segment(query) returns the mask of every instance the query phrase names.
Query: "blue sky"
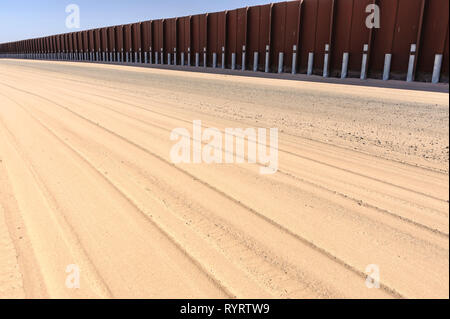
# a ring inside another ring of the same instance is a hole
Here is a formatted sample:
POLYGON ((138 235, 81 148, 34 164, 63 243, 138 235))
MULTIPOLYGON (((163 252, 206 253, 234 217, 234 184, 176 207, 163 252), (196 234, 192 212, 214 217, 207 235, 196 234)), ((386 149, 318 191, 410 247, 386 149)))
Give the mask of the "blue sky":
POLYGON ((168 0, 46 0, 0 0, 0 43, 75 31, 67 29, 65 25, 67 14, 64 9, 70 4, 77 4, 80 8, 80 30, 95 28, 105 26, 122 24, 152 19, 182 16, 200 13, 211 12, 269 3, 277 1, 259 0, 168 0))

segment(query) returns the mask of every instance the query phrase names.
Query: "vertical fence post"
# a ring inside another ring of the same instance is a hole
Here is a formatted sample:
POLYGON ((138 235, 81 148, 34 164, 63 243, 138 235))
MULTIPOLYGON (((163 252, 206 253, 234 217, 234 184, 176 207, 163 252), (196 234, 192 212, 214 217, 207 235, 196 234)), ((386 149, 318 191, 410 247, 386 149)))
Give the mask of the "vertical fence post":
POLYGON ((384 69, 383 74, 383 80, 385 81, 389 80, 390 74, 391 62, 392 58, 392 54, 389 53, 385 55, 384 69))
POLYGON ((242 65, 241 67, 242 71, 245 71, 246 67, 246 46, 244 45, 243 44, 242 51, 243 49, 242 54, 242 65))
POLYGON ((177 48, 174 48, 174 65, 177 65, 177 48))
POLYGON ((233 52, 232 55, 232 64, 231 69, 234 70, 235 70, 236 66, 236 53, 233 52))
POLYGON ((443 56, 442 54, 436 54, 434 63, 432 79, 432 83, 437 84, 435 83, 439 83, 441 70, 442 66, 443 56))
POLYGON ((345 79, 347 77, 348 69, 349 54, 348 52, 344 52, 343 55, 342 66, 341 75, 341 79, 345 79))
POLYGON ((294 74, 298 73, 297 72, 297 45, 293 45, 293 49, 292 64, 292 69, 291 73, 294 74))
POLYGON ((207 65, 207 50, 205 46, 203 49, 203 67, 205 67, 206 69, 207 65))
POLYGON ((360 78, 361 80, 365 80, 367 77, 367 71, 368 53, 368 44, 364 44, 363 48, 363 52, 362 61, 360 78))
POLYGON ((213 54, 213 68, 216 68, 217 66, 217 54, 215 51, 213 54))
POLYGON ((268 45, 266 45, 265 63, 265 73, 268 73, 270 69, 269 61, 270 57, 270 46, 268 45))
POLYGON ((308 56, 308 60, 307 75, 312 75, 313 71, 314 59, 314 54, 313 52, 309 52, 308 56))
POLYGON ((329 75, 329 51, 330 47, 329 44, 325 44, 324 64, 323 67, 323 77, 328 77, 329 75))
POLYGON ((254 54, 253 68, 253 72, 257 72, 258 70, 259 54, 259 52, 255 51, 254 54))
POLYGON ((226 47, 222 46, 222 62, 221 60, 222 64, 222 69, 225 69, 225 48, 226 47))
POLYGON ((191 50, 189 46, 188 49, 188 66, 191 66, 191 50))
POLYGON ((407 77, 407 82, 412 82, 414 79, 414 70, 415 62, 416 46, 417 48, 416 44, 411 44, 409 61, 407 77))
POLYGON ((278 73, 282 73, 283 71, 284 58, 284 54, 283 52, 279 52, 278 67, 278 73))

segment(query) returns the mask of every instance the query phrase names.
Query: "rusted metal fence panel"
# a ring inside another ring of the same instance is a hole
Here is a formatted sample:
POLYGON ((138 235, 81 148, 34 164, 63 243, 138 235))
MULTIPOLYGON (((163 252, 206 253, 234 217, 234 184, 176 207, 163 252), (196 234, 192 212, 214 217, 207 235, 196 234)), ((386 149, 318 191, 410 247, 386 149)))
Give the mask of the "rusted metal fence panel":
POLYGON ((204 53, 206 53, 207 41, 207 14, 201 14, 199 15, 195 15, 191 17, 191 52, 194 57, 195 65, 204 66, 207 61, 204 61, 204 53))
POLYGON ((207 18, 208 18, 207 25, 208 25, 207 32, 207 43, 208 61, 211 63, 215 62, 215 65, 212 66, 216 67, 222 64, 222 51, 226 45, 226 11, 220 12, 210 13, 207 18))
POLYGON ((61 35, 58 35, 54 36, 54 45, 55 43, 54 51, 57 53, 61 52, 61 35))
POLYGON ((65 52, 66 44, 65 46, 66 39, 66 35, 64 34, 62 35, 60 35, 59 42, 60 42, 59 51, 60 53, 64 53, 65 52))
POLYGON ((49 52, 53 54, 55 51, 55 36, 50 36, 49 39, 49 52))
POLYGON ((308 62, 311 62, 311 67, 312 74, 322 75, 325 49, 325 44, 330 44, 331 38, 331 33, 333 22, 334 0, 303 0, 301 11, 300 36, 301 42, 299 46, 299 72, 303 73, 307 72, 308 62))
POLYGON ((342 61, 344 52, 349 52, 349 45, 351 40, 352 18, 354 0, 342 0, 335 3, 334 12, 333 26, 332 39, 330 43, 331 50, 330 55, 330 76, 339 76, 341 72, 342 61))
POLYGON ((188 55, 190 50, 191 44, 191 16, 184 17, 178 18, 177 23, 177 47, 180 54, 180 65, 183 61, 186 65, 188 62, 188 55))
POLYGON ((88 53, 90 52, 89 49, 90 45, 89 40, 89 36, 88 31, 83 31, 82 34, 83 43, 82 41, 83 47, 83 51, 84 53, 88 53))
MULTIPOLYGON (((108 47, 109 51, 115 54, 116 50, 116 28, 114 27, 108 27, 108 37, 109 41, 108 42, 108 47)), ((116 58, 114 55, 113 59, 116 60, 116 58)))
POLYGON ((442 80, 446 81, 448 84, 449 78, 449 27, 447 24, 447 29, 446 33, 447 35, 445 43, 445 47, 443 57, 443 62, 441 74, 442 78, 442 80))
POLYGON ((226 55, 227 67, 232 68, 240 68, 242 65, 242 56, 243 48, 247 43, 247 8, 242 8, 233 10, 227 12, 227 36, 226 55))
POLYGON ((135 23, 131 25, 132 33, 132 48, 133 54, 132 58, 134 62, 140 62, 142 58, 141 53, 142 53, 141 32, 141 23, 135 23))
POLYGON ((292 2, 283 2, 274 4, 272 12, 271 53, 271 69, 274 70, 291 72, 292 68, 292 61, 294 46, 298 49, 299 35, 300 15, 301 1, 294 1, 292 2))
POLYGON ((395 25, 392 49, 391 78, 404 79, 408 69, 409 56, 411 44, 418 44, 417 40, 419 35, 421 15, 421 8, 424 0, 398 0, 398 9, 396 25, 395 25))
POLYGON ((164 38, 163 21, 161 18, 160 20, 156 20, 152 22, 152 31, 153 47, 154 61, 160 63, 164 61, 161 61, 161 56, 164 60, 164 51, 163 53, 164 45, 164 38))
POLYGON ((88 30, 87 34, 88 36, 88 47, 87 49, 90 54, 91 57, 94 52, 95 52, 95 33, 94 35, 95 30, 88 30))
POLYGON ((340 0, 335 2, 334 9, 333 26, 332 39, 330 42, 330 76, 342 76, 344 55, 348 54, 348 66, 344 72, 350 77, 359 77, 361 73, 361 66, 364 49, 364 45, 367 45, 367 50, 370 43, 371 31, 366 25, 366 19, 367 15, 366 10, 367 6, 374 3, 374 0, 340 0))
POLYGON ((310 54, 315 54, 316 40, 317 20, 318 16, 319 2, 315 0, 304 0, 302 4, 301 17, 300 33, 301 43, 299 50, 299 72, 306 73, 310 54))
POLYGON ((165 19, 163 22, 163 35, 164 41, 163 48, 165 55, 166 63, 174 64, 174 59, 175 53, 177 49, 177 18, 172 18, 170 19, 165 19), (170 61, 168 60, 170 56, 170 61))
POLYGON ((248 67, 250 68, 254 62, 254 59, 257 58, 256 70, 263 71, 265 68, 265 57, 266 47, 270 46, 271 24, 271 19, 272 5, 265 5, 250 7, 248 10, 247 33, 248 31, 247 44, 247 53, 250 59, 247 60, 248 67))
POLYGON ((68 36, 68 52, 73 53, 75 52, 75 48, 74 33, 69 33, 68 36))
POLYGON ((152 31, 151 33, 152 22, 150 21, 146 21, 141 23, 141 32, 142 50, 148 53, 152 51, 152 31))
POLYGON ((77 44, 78 52, 80 53, 84 52, 84 46, 83 41, 84 43, 84 37, 82 32, 77 32, 76 35, 77 44))
POLYGON ((124 61, 170 63, 220 67, 222 63, 222 52, 225 57, 224 67, 260 71, 298 72, 328 76, 356 77, 362 74, 363 60, 368 62, 363 77, 401 79, 431 81, 433 70, 442 57, 441 79, 447 82, 449 69, 448 42, 449 0, 298 0, 185 17, 164 19, 65 34, 0 44, 0 53, 10 52, 21 53, 48 53, 49 58, 66 58, 61 53, 89 53, 75 56, 75 58, 104 60, 114 57, 114 61, 124 61), (380 28, 367 28, 366 23, 368 5, 377 5, 380 9, 380 28), (126 55, 108 55, 107 52, 126 52, 126 55), (325 53, 328 67, 324 69, 325 53))
POLYGON ((124 52, 124 41, 123 26, 116 26, 115 29, 115 44, 117 53, 123 54, 124 52))
POLYGON ((352 23, 350 34, 349 46, 348 51, 350 55, 348 66, 348 77, 357 77, 361 75, 362 59, 363 59, 364 47, 367 43, 368 52, 370 50, 371 42, 370 40, 372 33, 371 29, 367 28, 366 23, 367 16, 366 9, 368 5, 372 4, 375 0, 353 0, 352 23))
MULTIPOLYGON (((95 54, 100 54, 101 50, 101 29, 95 29, 94 32, 94 51, 97 53, 95 54)), ((100 57, 96 56, 96 60, 97 59, 100 57)))
POLYGON ((392 54, 391 77, 396 78, 404 78, 408 67, 409 53, 411 44, 415 44, 417 40, 418 27, 420 10, 418 8, 421 4, 422 0, 379 0, 377 3, 380 7, 381 14, 380 29, 373 29, 373 39, 370 62, 369 75, 375 78, 381 78, 384 67, 385 59, 385 54, 392 54), (382 14, 388 12, 390 14, 382 14), (411 12, 407 11, 414 10, 411 12))
POLYGON ((128 57, 128 59, 130 59, 132 51, 133 51, 132 30, 132 25, 130 24, 126 24, 128 25, 124 25, 123 30, 124 28, 124 50, 126 53, 128 57))
POLYGON ((108 53, 109 51, 109 44, 108 46, 109 39, 108 32, 108 28, 102 28, 101 31, 101 51, 104 52, 108 53))
MULTIPOLYGON (((418 55, 418 61, 416 75, 416 80, 431 82, 434 64, 436 54, 444 54, 446 42, 448 36, 449 12, 449 0, 432 0, 430 1, 426 1, 425 13, 423 21, 422 33, 420 43, 420 52, 418 55)), ((441 72, 441 77, 445 77, 445 73, 441 72)), ((448 56, 446 60, 448 66, 448 56)), ((447 74, 447 81, 448 79, 448 72, 447 74)), ((445 71, 442 68, 441 71, 445 71)))

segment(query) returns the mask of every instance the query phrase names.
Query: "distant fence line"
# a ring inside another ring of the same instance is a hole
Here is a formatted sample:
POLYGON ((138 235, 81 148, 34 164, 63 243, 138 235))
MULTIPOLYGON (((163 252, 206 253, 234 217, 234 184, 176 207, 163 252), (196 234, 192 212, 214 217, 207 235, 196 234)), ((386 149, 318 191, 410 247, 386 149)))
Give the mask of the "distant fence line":
POLYGON ((448 44, 449 32, 449 0, 299 0, 176 18, 162 19, 63 34, 9 43, 0 44, 0 57, 40 59, 181 65, 248 70, 264 72, 301 73, 335 77, 350 77, 390 79, 398 79, 410 81, 448 82, 449 68, 448 44), (369 24, 370 19, 378 23, 369 24))

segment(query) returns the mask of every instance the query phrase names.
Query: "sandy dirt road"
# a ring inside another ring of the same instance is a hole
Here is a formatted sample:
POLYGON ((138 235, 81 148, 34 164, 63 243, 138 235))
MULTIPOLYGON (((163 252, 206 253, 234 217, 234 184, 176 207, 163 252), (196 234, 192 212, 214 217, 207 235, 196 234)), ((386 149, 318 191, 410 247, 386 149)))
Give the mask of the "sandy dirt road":
POLYGON ((448 176, 449 115, 448 94, 195 73, 96 64, 0 60, 0 297, 61 298, 449 298, 449 217, 448 176), (257 164, 172 164, 169 154, 174 142, 169 139, 174 128, 192 129, 192 120, 202 120, 204 126, 219 128, 275 127, 279 129, 279 171, 273 175, 260 175, 257 164), (74 290, 67 286, 67 265, 76 265, 80 271, 80 287, 74 290), (380 289, 366 287, 368 265, 377 265, 380 273, 380 289))

